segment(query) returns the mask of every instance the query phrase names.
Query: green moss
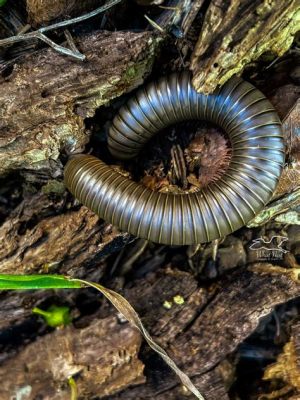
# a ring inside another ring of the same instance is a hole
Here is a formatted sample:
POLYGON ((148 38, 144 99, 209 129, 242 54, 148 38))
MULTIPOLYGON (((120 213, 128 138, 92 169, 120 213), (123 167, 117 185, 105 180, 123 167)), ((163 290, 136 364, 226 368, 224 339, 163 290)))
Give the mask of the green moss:
MULTIPOLYGON (((193 81, 198 91, 207 94, 212 93, 218 84, 222 85, 233 75, 241 73, 246 65, 256 60, 264 53, 271 53, 275 56, 282 56, 291 46, 297 32, 300 31, 300 8, 295 1, 290 1, 283 13, 279 16, 278 6, 275 1, 265 0, 256 10, 256 14, 260 17, 255 21, 246 21, 245 24, 252 24, 245 35, 240 42, 233 45, 234 37, 236 33, 234 30, 227 35, 224 36, 215 57, 201 70, 201 61, 193 81), (273 11, 278 14, 272 18, 267 16, 273 11)), ((210 34, 206 33, 207 37, 210 34)))
MULTIPOLYGON (((69 154, 82 150, 89 139, 88 133, 85 129, 84 122, 84 118, 93 117, 96 109, 104 105, 108 105, 110 101, 120 96, 141 84, 146 76, 150 74, 159 43, 163 40, 159 37, 150 37, 143 45, 143 52, 134 58, 129 65, 124 64, 124 68, 119 75, 115 74, 107 79, 99 82, 97 87, 93 86, 85 95, 85 99, 82 104, 75 98, 75 103, 66 104, 61 105, 61 115, 57 118, 57 122, 51 121, 29 131, 23 133, 24 138, 28 135, 33 145, 24 145, 21 140, 17 140, 9 144, 9 150, 3 147, 0 151, 1 164, 0 169, 0 174, 4 175, 11 170, 27 168, 33 170, 38 170, 42 168, 49 168, 49 161, 58 159, 63 148, 69 154), (8 158, 7 153, 12 154, 12 156, 8 158)), ((52 192, 61 193, 63 189, 56 182, 52 182, 42 189, 46 193, 52 192)))
POLYGON ((48 194, 52 193, 56 194, 61 195, 64 193, 65 189, 64 183, 56 180, 49 180, 46 185, 43 186, 42 189, 41 189, 43 193, 48 194))
POLYGON ((290 211, 279 215, 275 218, 275 221, 281 223, 291 225, 300 225, 300 212, 294 211, 290 211))
POLYGON ((126 74, 127 77, 132 78, 134 77, 136 73, 136 69, 134 65, 131 66, 130 65, 127 69, 126 74))

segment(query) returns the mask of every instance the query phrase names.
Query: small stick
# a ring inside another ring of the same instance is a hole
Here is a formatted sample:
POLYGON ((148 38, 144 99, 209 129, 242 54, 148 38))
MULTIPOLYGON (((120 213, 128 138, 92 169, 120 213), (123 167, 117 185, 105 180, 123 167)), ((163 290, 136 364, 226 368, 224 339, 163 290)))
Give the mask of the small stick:
POLYGON ((10 45, 14 43, 20 42, 32 39, 38 39, 43 41, 59 53, 70 56, 81 61, 85 59, 85 56, 81 54, 78 50, 74 51, 59 45, 54 42, 43 34, 46 32, 54 30, 60 28, 64 27, 84 21, 106 11, 123 0, 111 0, 102 6, 92 11, 91 12, 75 18, 63 21, 44 27, 42 27, 35 31, 27 33, 23 33, 0 40, 0 46, 5 46, 10 45))
POLYGON ((149 243, 149 241, 143 239, 139 239, 136 244, 135 247, 135 252, 126 260, 122 266, 121 271, 121 276, 123 276, 129 272, 131 268, 133 263, 140 257, 147 247, 149 243))
POLYGON ((22 27, 21 28, 17 33, 19 36, 19 34, 23 34, 27 32, 31 29, 31 25, 29 24, 27 24, 22 27))
POLYGON ((79 52, 79 50, 77 48, 73 38, 69 30, 67 29, 65 29, 64 32, 66 38, 69 46, 72 51, 76 54, 79 56, 77 57, 82 57, 82 60, 85 60, 86 58, 86 56, 79 52))
POLYGON ((220 242, 220 240, 218 239, 212 241, 212 258, 214 262, 215 262, 217 258, 217 254, 220 242))
POLYGON ((36 38, 37 38, 45 42, 46 43, 55 50, 60 53, 65 55, 70 56, 81 61, 83 61, 85 58, 86 57, 77 51, 75 52, 63 46, 61 46, 56 43, 50 39, 42 33, 37 31, 36 34, 37 32, 36 38))
POLYGON ((158 6, 159 8, 167 10, 175 11, 179 12, 177 11, 180 11, 180 7, 176 6, 158 6))
MULTIPOLYGON (((162 33, 165 33, 165 30, 159 25, 154 21, 146 15, 144 15, 145 19, 156 29, 162 33)), ((1 45, 1 40, 0 43, 1 45)))

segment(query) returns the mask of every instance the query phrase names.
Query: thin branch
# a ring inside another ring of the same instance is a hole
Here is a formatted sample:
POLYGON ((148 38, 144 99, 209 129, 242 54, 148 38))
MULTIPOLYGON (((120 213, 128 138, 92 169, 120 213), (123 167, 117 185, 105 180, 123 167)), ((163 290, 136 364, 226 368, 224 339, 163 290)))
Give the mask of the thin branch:
POLYGON ((65 29, 64 32, 64 34, 67 40, 69 47, 73 52, 73 53, 78 55, 79 59, 84 60, 86 59, 85 55, 81 54, 77 48, 73 38, 69 30, 67 29, 65 29))
POLYGON ((27 24, 21 27, 21 29, 17 32, 18 36, 19 34, 23 34, 27 32, 31 29, 31 25, 29 24, 27 24))
POLYGON ((77 51, 75 52, 63 46, 61 46, 56 43, 40 32, 35 32, 37 33, 36 37, 41 40, 43 41, 55 50, 60 53, 64 55, 70 56, 76 59, 81 61, 85 60, 85 56, 77 51))
POLYGON ((63 21, 44 27, 42 27, 35 31, 27 33, 22 33, 18 35, 3 39, 0 40, 0 46, 7 46, 15 43, 34 39, 38 39, 43 41, 51 47, 60 53, 66 55, 70 56, 78 60, 84 60, 85 56, 80 53, 77 49, 75 51, 59 45, 54 42, 45 35, 44 33, 84 21, 93 17, 101 13, 106 11, 115 5, 121 2, 123 0, 111 0, 102 6, 92 11, 91 12, 75 18, 63 21))
MULTIPOLYGON (((149 17, 145 14, 144 16, 145 18, 150 24, 151 25, 156 29, 162 33, 165 33, 165 30, 159 25, 149 17)), ((1 40, 0 43, 1 45, 1 40)))

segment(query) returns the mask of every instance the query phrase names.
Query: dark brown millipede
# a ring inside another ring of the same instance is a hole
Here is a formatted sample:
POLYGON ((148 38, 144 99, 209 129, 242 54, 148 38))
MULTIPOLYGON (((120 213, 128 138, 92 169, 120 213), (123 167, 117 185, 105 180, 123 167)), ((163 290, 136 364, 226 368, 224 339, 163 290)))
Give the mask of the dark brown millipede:
POLYGON ((271 104, 259 90, 249 83, 235 76, 209 96, 197 93, 191 83, 191 75, 187 72, 179 74, 173 74, 141 89, 120 109, 111 126, 108 139, 108 147, 112 155, 121 159, 129 159, 135 156, 150 138, 165 127, 184 120, 208 120, 220 126, 228 135, 232 148, 232 155, 229 167, 220 179, 198 193, 176 194, 155 192, 125 177, 95 157, 87 155, 78 155, 69 160, 65 169, 65 182, 67 187, 77 199, 105 220, 132 234, 158 243, 179 245, 203 243, 225 236, 243 226, 258 213, 271 198, 281 173, 284 161, 284 146, 280 119, 271 104))

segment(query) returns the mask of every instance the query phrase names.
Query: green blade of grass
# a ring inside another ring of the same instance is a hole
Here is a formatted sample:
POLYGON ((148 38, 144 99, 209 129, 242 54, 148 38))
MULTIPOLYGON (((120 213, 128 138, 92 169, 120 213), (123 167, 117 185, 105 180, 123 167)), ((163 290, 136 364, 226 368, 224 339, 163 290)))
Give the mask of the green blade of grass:
POLYGON ((0 290, 17 290, 40 289, 76 289, 84 286, 79 282, 63 276, 59 275, 8 275, 0 274, 0 290))

